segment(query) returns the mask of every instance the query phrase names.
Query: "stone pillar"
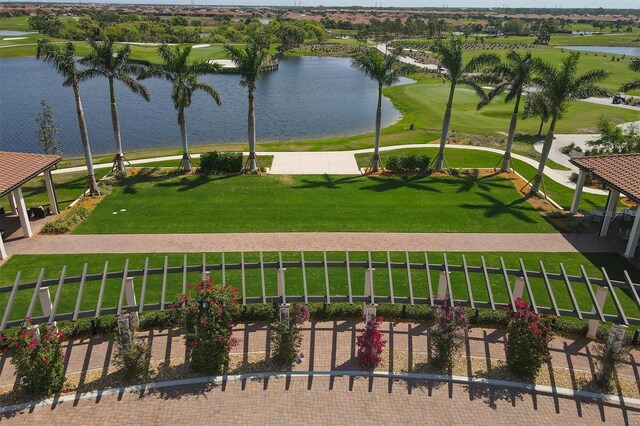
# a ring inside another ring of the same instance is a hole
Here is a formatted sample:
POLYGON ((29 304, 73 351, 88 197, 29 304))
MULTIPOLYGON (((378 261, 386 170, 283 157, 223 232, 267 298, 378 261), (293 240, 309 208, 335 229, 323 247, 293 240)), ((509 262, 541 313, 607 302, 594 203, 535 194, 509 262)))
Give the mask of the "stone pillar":
POLYGON ((17 209, 15 198, 13 192, 9 192, 7 195, 7 198, 9 203, 10 211, 14 214, 18 214, 17 209))
POLYGON ((636 214, 627 244, 624 256, 633 260, 637 246, 640 239, 640 209, 636 214))
POLYGON ((4 243, 2 240, 2 238, 0 235, 0 260, 4 260, 8 258, 8 256, 5 248, 4 243))
POLYGON ((522 298, 524 292, 525 282, 524 277, 516 277, 515 286, 513 292, 514 299, 521 298, 522 298))
POLYGON ((607 341, 607 351, 610 353, 617 354, 620 352, 625 335, 625 333, 628 327, 625 325, 613 324, 607 341))
MULTIPOLYGON (((609 291, 607 287, 599 287, 596 294, 596 300, 597 304, 601 311, 603 310, 608 292, 609 291)), ((599 320, 595 319, 588 320, 588 327, 587 338, 596 339, 597 332, 599 320)), ((596 312, 595 306, 591 312, 594 313, 596 312)))
MULTIPOLYGON (((49 287, 41 287, 38 292, 38 294, 43 314, 46 318, 50 316, 53 309, 50 293, 49 287)), ((57 328, 55 320, 50 326, 57 328)))
POLYGON ((49 201, 51 213, 55 215, 59 214, 59 211, 54 187, 51 174, 51 169, 49 169, 44 172, 44 176, 45 184, 47 191, 49 201))
POLYGON ((377 316, 377 304, 365 303, 364 308, 364 314, 365 322, 368 323, 374 318, 377 316))
MULTIPOLYGON (((127 277, 125 284, 125 294, 127 306, 132 306, 136 305, 136 297, 134 287, 133 277, 127 277)), ((129 319, 131 327, 136 328, 139 326, 139 321, 138 312, 131 312, 129 319)))
POLYGON ((13 191, 13 193, 16 205, 17 213, 19 217, 24 236, 27 238, 32 238, 33 234, 31 229, 26 207, 21 188, 18 188, 13 191))
POLYGON ((608 201, 604 215, 601 230, 599 235, 602 237, 607 237, 609 227, 612 220, 615 216, 616 207, 619 198, 620 192, 614 189, 610 189, 610 193, 608 201))
POLYGON ((279 314, 280 320, 284 320, 289 318, 290 317, 290 313, 291 305, 287 303, 284 303, 279 305, 279 314))
POLYGON ((210 278, 210 271, 204 271, 202 275, 202 280, 204 281, 208 281, 210 278))
POLYGON ((441 271, 439 275, 438 289, 437 296, 438 299, 446 299, 448 291, 447 278, 446 273, 445 271, 441 271))
POLYGON ((285 276, 286 268, 278 268, 277 271, 277 292, 278 296, 283 304, 286 302, 285 289, 285 276))
POLYGON ((131 330, 130 315, 129 313, 125 313, 118 316, 117 322, 118 326, 118 333, 122 341, 123 346, 128 347, 132 344, 133 340, 133 335, 131 330))
POLYGON ((375 270, 375 268, 365 268, 365 275, 364 292, 364 296, 368 299, 365 303, 365 305, 370 302, 371 297, 372 293, 373 283, 373 274, 375 270))
POLYGON ((584 170, 580 170, 578 175, 578 179, 576 183, 576 187, 575 191, 570 212, 571 214, 575 214, 578 212, 579 206, 580 201, 582 193, 586 178, 586 173, 584 170))

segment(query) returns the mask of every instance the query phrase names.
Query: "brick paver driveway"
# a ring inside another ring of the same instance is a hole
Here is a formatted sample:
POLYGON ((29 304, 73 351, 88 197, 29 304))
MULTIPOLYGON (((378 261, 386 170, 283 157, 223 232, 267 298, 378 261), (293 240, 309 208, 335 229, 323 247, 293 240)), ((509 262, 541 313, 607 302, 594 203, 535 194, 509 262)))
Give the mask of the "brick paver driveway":
POLYGON ((127 393, 69 401, 54 406, 22 411, 8 418, 10 423, 38 425, 53 424, 228 424, 414 424, 418 425, 449 424, 559 424, 640 424, 640 412, 558 398, 480 387, 469 390, 467 386, 401 381, 378 378, 320 377, 306 378, 296 377, 264 380, 230 381, 217 386, 188 386, 143 393, 127 393))

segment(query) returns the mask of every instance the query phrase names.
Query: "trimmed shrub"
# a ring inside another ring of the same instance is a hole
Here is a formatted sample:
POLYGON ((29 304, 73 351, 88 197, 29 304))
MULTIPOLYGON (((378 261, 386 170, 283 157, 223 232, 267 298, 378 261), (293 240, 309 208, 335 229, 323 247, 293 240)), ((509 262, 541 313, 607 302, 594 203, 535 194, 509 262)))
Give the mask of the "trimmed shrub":
POLYGON ((379 329, 383 318, 381 317, 375 317, 365 323, 365 328, 361 330, 361 334, 356 338, 357 352, 357 357, 358 361, 363 368, 372 369, 376 367, 381 362, 381 354, 386 343, 383 339, 383 336, 379 329))
POLYGON ((54 219, 46 223, 42 228, 42 232, 48 234, 63 234, 69 232, 77 225, 83 221, 89 214, 89 210, 83 206, 79 206, 70 208, 54 219))
POLYGON ((291 367, 299 358, 299 351, 302 340, 302 336, 299 327, 309 319, 309 309, 304 305, 293 305, 290 312, 290 316, 285 318, 279 318, 272 322, 270 332, 270 340, 272 344, 272 357, 276 363, 285 368, 291 367))
POLYGON ((600 344, 596 346, 594 353, 595 363, 595 371, 593 375, 593 383, 600 391, 607 392, 611 392, 613 389, 612 381, 616 372, 617 367, 623 363, 629 355, 631 347, 621 347, 620 352, 616 353, 607 349, 607 344, 600 344))
POLYGON ((234 319, 239 314, 238 295, 238 290, 232 286, 216 284, 213 279, 200 281, 195 287, 191 284, 189 288, 197 290, 195 295, 181 294, 178 300, 171 305, 173 309, 178 309, 186 327, 185 341, 188 353, 186 358, 190 360, 190 367, 197 372, 207 374, 221 374, 229 358, 229 352, 237 343, 236 339, 232 338, 234 319))
POLYGON ((231 173, 241 173, 243 166, 243 156, 241 152, 220 152, 214 151, 201 154, 199 172, 206 175, 211 175, 231 173))
POLYGON ((453 358, 460 350, 464 344, 469 322, 464 308, 460 306, 453 308, 446 302, 442 305, 436 306, 436 317, 434 326, 431 329, 429 335, 430 337, 429 342, 431 350, 431 363, 436 369, 449 371, 453 365, 453 358))
POLYGON ((527 301, 517 298, 515 302, 517 311, 511 313, 511 319, 508 326, 508 336, 505 349, 506 353, 507 368, 517 378, 533 382, 543 364, 551 359, 548 348, 548 344, 552 337, 550 317, 543 317, 534 313, 527 301))
POLYGON ((64 383, 64 361, 61 346, 61 340, 64 336, 61 331, 57 331, 52 327, 39 329, 31 326, 31 321, 28 317, 25 321, 27 327, 18 334, 10 346, 13 354, 11 362, 14 366, 16 375, 19 379, 20 385, 30 396, 43 397, 48 397, 60 391, 64 383))
POLYGON ((126 345, 118 335, 116 338, 116 351, 114 357, 114 365, 120 368, 120 372, 125 379, 130 380, 143 379, 148 376, 151 354, 151 344, 134 338, 132 344, 126 345))
POLYGON ((400 155, 392 154, 387 158, 386 165, 387 169, 393 172, 413 172, 417 171, 421 172, 427 169, 430 161, 429 157, 425 155, 410 154, 400 155))

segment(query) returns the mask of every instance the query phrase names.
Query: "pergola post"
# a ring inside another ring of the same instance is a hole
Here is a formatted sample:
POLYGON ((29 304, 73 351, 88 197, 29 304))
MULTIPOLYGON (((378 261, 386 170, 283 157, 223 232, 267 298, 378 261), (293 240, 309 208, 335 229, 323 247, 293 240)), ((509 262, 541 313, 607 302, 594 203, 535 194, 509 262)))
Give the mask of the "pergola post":
POLYGON ((4 260, 8 258, 8 256, 6 250, 4 246, 4 241, 3 243, 2 238, 0 235, 0 260, 4 260))
POLYGON ((573 199, 570 212, 572 214, 576 214, 578 211, 582 193, 586 179, 586 175, 587 175, 585 171, 581 169, 579 172, 573 199))
POLYGON ((640 233, 640 211, 636 213, 636 214, 630 234, 626 249, 624 255, 626 257, 631 259, 634 258, 635 252, 639 241, 640 233))
POLYGON ((16 202, 14 197, 13 192, 9 192, 7 195, 8 200, 9 204, 10 210, 13 214, 17 214, 16 202))
POLYGON ((26 207, 22 192, 20 187, 13 191, 14 200, 15 200, 17 211, 21 224, 22 229, 25 237, 30 239, 33 235, 33 234, 31 229, 26 207))
POLYGON ((45 185, 47 190, 50 207, 51 213, 55 215, 59 214, 59 210, 56 196, 51 173, 51 169, 49 169, 44 171, 44 175, 45 185))
POLYGON ((615 215, 617 203, 620 195, 620 192, 615 189, 610 189, 610 192, 607 204, 605 213, 604 214, 603 221, 600 233, 600 237, 607 237, 609 227, 612 219, 615 215))

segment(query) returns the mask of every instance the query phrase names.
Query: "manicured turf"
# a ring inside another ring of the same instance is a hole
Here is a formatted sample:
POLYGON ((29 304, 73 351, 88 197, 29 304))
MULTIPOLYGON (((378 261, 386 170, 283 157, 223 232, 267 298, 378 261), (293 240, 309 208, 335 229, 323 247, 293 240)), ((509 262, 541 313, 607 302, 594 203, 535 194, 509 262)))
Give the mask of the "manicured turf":
POLYGON ((128 178, 100 203, 85 222, 74 231, 81 234, 108 233, 282 232, 295 231, 500 232, 554 232, 553 228, 527 202, 520 198, 512 183, 500 177, 425 177, 251 176, 230 177, 181 176, 177 177, 139 176, 128 178), (111 214, 126 209, 125 213, 111 214))
MULTIPOLYGON (((491 168, 497 165, 502 155, 484 151, 475 151, 456 149, 446 149, 445 156, 448 163, 451 168, 491 168)), ((547 177, 544 178, 545 188, 549 197, 562 206, 566 210, 570 209, 574 193, 573 189, 569 188, 554 181, 547 177)), ((423 148, 409 148, 405 149, 381 152, 381 156, 383 164, 390 154, 414 154, 427 155, 433 158, 437 153, 437 146, 430 146, 423 148)), ((584 193, 581 198, 580 208, 583 210, 591 210, 597 207, 605 205, 607 196, 584 193)), ((536 168, 522 161, 514 159, 512 164, 516 171, 529 181, 536 173, 536 168)), ((371 157, 370 153, 356 155, 357 162, 360 167, 366 167, 371 157)))
MULTIPOLYGON (((67 265, 67 277, 80 275, 85 261, 88 265, 88 274, 102 274, 105 261, 109 261, 109 271, 123 271, 125 259, 130 258, 129 269, 141 269, 148 255, 150 268, 162 268, 165 254, 91 254, 87 255, 68 255, 14 256, 0 268, 0 286, 13 285, 16 273, 22 271, 22 282, 36 281, 40 268, 45 268, 45 278, 57 278, 63 265, 67 265)), ((591 277, 600 277, 599 267, 605 267, 612 279, 622 279, 622 270, 627 269, 635 282, 639 282, 638 271, 617 254, 584 255, 577 253, 468 253, 466 257, 468 266, 480 266, 480 256, 484 254, 488 268, 500 266, 500 256, 504 256, 506 267, 519 268, 518 258, 522 258, 528 270, 539 270, 539 260, 544 261, 547 273, 560 273, 559 262, 563 262, 569 274, 580 275, 579 265, 583 264, 591 277)), ((348 295, 346 268, 329 268, 330 294, 335 295, 348 295)), ((325 295, 324 268, 307 268, 306 274, 308 293, 314 295, 325 295)), ((301 269, 288 267, 286 274, 286 291, 288 295, 303 295, 301 269)), ((59 312, 69 312, 74 310, 79 284, 65 284, 59 306, 59 312)), ((162 287, 162 276, 149 274, 145 296, 145 303, 159 303, 162 287)), ((87 283, 83 291, 82 310, 95 309, 100 285, 100 280, 87 283)), ((412 270, 412 282, 414 297, 428 297, 428 287, 424 270, 412 270)), ((377 268, 374 274, 375 294, 382 296, 390 294, 387 268, 377 268)), ((394 296, 408 296, 408 280, 406 270, 393 269, 394 296)), ((260 269, 246 271, 246 291, 248 296, 261 296, 260 269)), ((509 300, 502 275, 491 275, 491 289, 496 302, 504 303, 509 300)), ((112 279, 107 282, 103 307, 117 306, 121 280, 112 279)), ((11 319, 19 319, 24 316, 32 294, 31 290, 18 292, 11 319)), ((481 274, 470 274, 474 299, 487 301, 488 297, 485 283, 481 274)), ((454 296, 459 299, 467 299, 468 295, 463 273, 453 272, 451 276, 454 296)), ((167 284, 166 302, 172 301, 182 288, 182 274, 170 274, 167 284)), ((562 308, 571 308, 571 302, 564 283, 554 280, 553 288, 557 303, 562 308)), ((530 279, 537 304, 550 306, 549 297, 542 281, 538 279, 530 279)), ((582 310, 588 311, 592 306, 586 287, 576 282, 573 287, 578 303, 582 310)), ((353 294, 363 295, 364 273, 362 268, 351 268, 353 294)), ((627 315, 636 317, 640 315, 632 300, 623 291, 616 291, 627 315)), ((268 267, 265 271, 266 295, 276 295, 276 270, 268 267)), ((226 282, 241 289, 240 271, 226 270, 226 282)), ((182 265, 183 254, 169 254, 169 266, 177 267, 182 265)), ((188 254, 188 264, 193 265, 202 264, 202 254, 188 254)), ((449 264, 461 265, 461 253, 447 254, 449 264)), ((239 253, 227 253, 224 260, 229 263, 238 263, 241 259, 239 253)), ((443 258, 441 253, 429 253, 429 263, 442 263, 443 258)), ((300 253, 283 253, 283 260, 297 261, 301 258, 300 253)), ((322 253, 305 253, 305 261, 322 260, 322 253)), ((424 253, 410 253, 410 262, 424 262, 424 253)), ((349 253, 352 261, 363 261, 367 259, 366 253, 349 253)), ((327 254, 328 260, 344 260, 344 253, 332 252, 327 254)), ((220 254, 207 254, 206 259, 208 264, 220 262, 220 254)), ((135 277, 134 284, 138 301, 140 301, 141 277, 135 277)), ((256 262, 259 258, 258 253, 246 253, 245 262, 256 262)), ((405 253, 392 253, 392 261, 405 262, 405 253)), ((278 261, 277 253, 264 253, 264 261, 278 261)), ((386 253, 373 253, 372 261, 386 261, 386 253)), ((437 291, 438 271, 432 271, 431 276, 434 292, 437 291)), ((0 310, 5 308, 9 293, 1 293, 0 298, 0 310)), ((188 283, 196 282, 200 275, 194 271, 188 275, 188 283)), ((605 310, 610 313, 616 312, 610 296, 605 310)), ((221 271, 213 271, 212 276, 218 283, 221 279, 221 271)), ((36 302, 36 316, 41 314, 39 306, 36 302)), ((54 298, 56 285, 49 288, 54 298)))

